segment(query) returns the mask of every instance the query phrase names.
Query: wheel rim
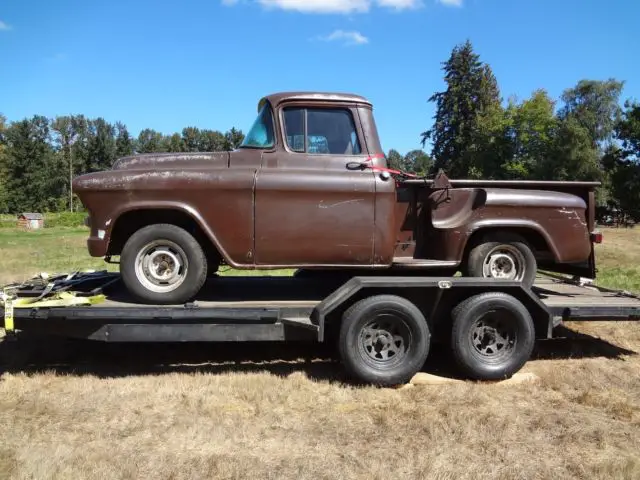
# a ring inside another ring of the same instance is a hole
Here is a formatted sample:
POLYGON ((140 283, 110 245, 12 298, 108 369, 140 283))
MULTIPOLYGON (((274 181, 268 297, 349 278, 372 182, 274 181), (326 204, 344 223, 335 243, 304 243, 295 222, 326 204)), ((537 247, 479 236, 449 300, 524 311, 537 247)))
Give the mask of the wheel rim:
POLYGON ((498 311, 493 311, 479 317, 474 323, 469 331, 469 340, 473 347, 474 354, 489 363, 500 362, 509 357, 513 354, 516 348, 517 340, 517 330, 510 318, 506 315, 498 311))
POLYGON ((158 240, 148 244, 139 251, 135 261, 135 271, 138 281, 146 288, 155 293, 167 293, 176 290, 185 280, 188 270, 188 261, 185 252, 176 244, 168 240, 158 240))
POLYGON ((385 312, 377 315, 366 323, 360 331, 358 346, 359 351, 364 361, 377 369, 386 369, 391 368, 403 361, 410 349, 412 338, 411 331, 406 321, 395 312, 385 312))
POLYGON ((508 245, 500 245, 491 250, 485 258, 483 265, 483 278, 491 278, 520 281, 524 278, 526 267, 526 262, 523 254, 515 247, 508 245))

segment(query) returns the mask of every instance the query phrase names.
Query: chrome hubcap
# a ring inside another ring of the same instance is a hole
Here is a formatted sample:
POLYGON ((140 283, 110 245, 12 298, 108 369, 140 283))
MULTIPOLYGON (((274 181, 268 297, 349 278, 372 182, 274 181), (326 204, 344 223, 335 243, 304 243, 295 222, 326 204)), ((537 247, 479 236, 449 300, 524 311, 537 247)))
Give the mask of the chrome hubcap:
POLYGON ((167 240, 161 240, 152 242, 141 249, 136 258, 135 267, 135 272, 139 282, 149 290, 158 293, 165 293, 173 291, 177 288, 184 282, 188 268, 188 262, 185 253, 179 246, 172 242, 167 240))
POLYGON ((486 278, 493 278, 509 280, 522 280, 525 273, 525 259, 521 252, 517 249, 508 245, 501 245, 492 250, 486 257, 483 266, 483 276, 486 278))

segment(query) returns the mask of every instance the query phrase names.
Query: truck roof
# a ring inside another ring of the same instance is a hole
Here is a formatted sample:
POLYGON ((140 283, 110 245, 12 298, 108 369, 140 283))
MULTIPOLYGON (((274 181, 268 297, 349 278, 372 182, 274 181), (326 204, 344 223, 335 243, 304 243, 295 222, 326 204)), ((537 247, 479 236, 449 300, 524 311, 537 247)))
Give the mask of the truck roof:
POLYGON ((260 109, 265 101, 269 101, 274 107, 281 103, 281 102, 293 100, 310 101, 319 101, 338 102, 362 104, 372 106, 371 102, 365 98, 358 95, 347 93, 317 92, 278 92, 265 96, 260 100, 258 109, 260 109))

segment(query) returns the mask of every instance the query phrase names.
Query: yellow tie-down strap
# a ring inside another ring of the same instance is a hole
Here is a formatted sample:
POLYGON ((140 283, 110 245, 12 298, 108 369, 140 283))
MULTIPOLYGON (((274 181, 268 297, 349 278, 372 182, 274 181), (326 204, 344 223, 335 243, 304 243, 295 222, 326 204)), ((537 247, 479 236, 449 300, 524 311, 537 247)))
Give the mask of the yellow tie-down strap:
POLYGON ((78 297, 72 292, 64 292, 56 293, 44 299, 30 298, 14 298, 7 292, 5 292, 4 299, 4 327, 7 332, 14 331, 13 311, 18 308, 61 307, 84 306, 89 306, 101 303, 105 301, 106 295, 97 295, 89 297, 78 297))
POLYGON ((106 299, 105 295, 98 295, 90 297, 78 297, 72 292, 60 292, 43 299, 38 300, 33 298, 20 298, 13 300, 13 308, 27 308, 50 307, 88 306, 97 304, 102 302, 106 299))
POLYGON ((14 307, 13 302, 13 298, 9 291, 4 291, 4 328, 6 332, 12 332, 14 329, 13 311, 14 307))

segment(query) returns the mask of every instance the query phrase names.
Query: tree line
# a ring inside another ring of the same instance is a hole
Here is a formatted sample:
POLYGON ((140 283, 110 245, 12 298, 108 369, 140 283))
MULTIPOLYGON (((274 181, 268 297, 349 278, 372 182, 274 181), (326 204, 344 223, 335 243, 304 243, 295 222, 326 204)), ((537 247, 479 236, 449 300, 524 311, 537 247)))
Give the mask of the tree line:
POLYGON ((640 221, 640 104, 629 99, 621 107, 620 98, 624 83, 615 79, 597 80, 582 80, 562 93, 559 103, 554 101, 544 89, 535 90, 528 99, 509 98, 505 105, 501 96, 497 80, 488 64, 481 61, 469 41, 455 47, 442 67, 446 89, 433 94, 429 99, 436 107, 432 126, 421 134, 422 147, 431 144, 430 154, 418 149, 403 157, 393 149, 387 155, 394 167, 429 175, 443 169, 451 178, 513 179, 518 180, 581 180, 602 182, 597 198, 601 211, 619 212, 635 221, 640 221))
POLYGON ((242 131, 233 128, 225 133, 193 127, 186 127, 179 133, 164 135, 152 129, 143 129, 135 139, 122 122, 109 123, 103 118, 90 119, 82 115, 61 116, 51 119, 38 115, 19 121, 7 123, 6 118, 0 115, 0 213, 16 213, 22 211, 61 211, 78 208, 79 204, 70 194, 70 180, 80 174, 109 169, 117 158, 137 153, 172 152, 199 152, 229 150, 239 147, 244 138, 242 131))
MULTIPOLYGON (((564 91, 557 102, 543 89, 536 90, 526 99, 509 98, 504 102, 495 76, 490 66, 481 60, 468 41, 454 47, 449 58, 442 65, 446 89, 433 94, 428 100, 436 106, 433 123, 420 137, 423 149, 416 149, 404 155, 393 149, 387 154, 391 167, 422 174, 433 174, 442 169, 452 178, 518 179, 533 180, 592 180, 601 182, 597 197, 601 209, 620 212, 626 217, 640 222, 640 104, 630 100, 620 105, 624 82, 614 79, 581 81, 564 91)), ((89 119, 80 114, 50 119, 40 116, 9 123, 0 115, 0 213, 24 211, 56 211, 70 208, 69 179, 77 175, 110 168, 116 158, 136 153, 234 150, 242 141, 245 135, 234 127, 225 133, 188 126, 179 133, 164 135, 152 129, 144 129, 133 139, 123 122, 112 124, 101 118, 89 119)))

